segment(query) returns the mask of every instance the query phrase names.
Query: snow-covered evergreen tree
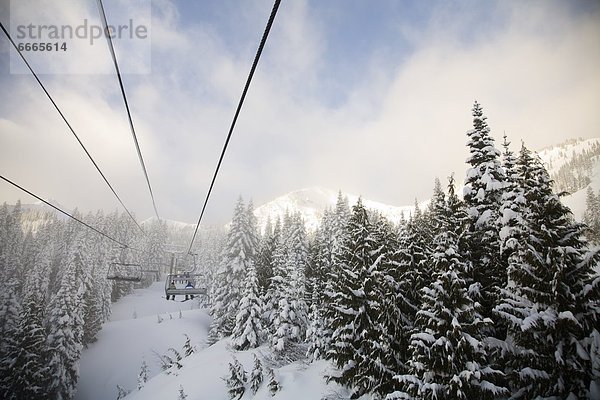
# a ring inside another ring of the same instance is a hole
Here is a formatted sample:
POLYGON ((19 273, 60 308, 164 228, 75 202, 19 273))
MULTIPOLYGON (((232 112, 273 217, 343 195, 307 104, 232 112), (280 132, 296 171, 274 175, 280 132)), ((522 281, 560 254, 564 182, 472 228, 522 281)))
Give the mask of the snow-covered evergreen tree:
POLYGON ((249 267, 252 263, 257 250, 257 241, 255 220, 249 217, 250 213, 240 197, 236 205, 227 241, 226 249, 217 279, 213 296, 213 305, 210 312, 213 317, 209 337, 209 342, 213 343, 232 333, 235 325, 235 320, 243 293, 245 280, 249 267))
POLYGON ((253 355, 254 359, 253 369, 250 378, 250 382, 252 393, 255 394, 261 386, 264 379, 263 374, 263 369, 262 364, 259 358, 255 354, 253 355))
POLYGON ((273 259, 275 250, 277 246, 277 242, 279 237, 280 225, 279 218, 274 225, 269 218, 265 227, 265 230, 260 242, 258 253, 255 261, 258 282, 261 296, 263 296, 263 299, 269 288, 271 279, 273 275, 273 259))
POLYGON ((264 335, 261 317, 263 306, 261 298, 259 294, 258 281, 253 263, 249 264, 247 274, 245 288, 239 306, 239 310, 235 319, 235 325, 232 334, 232 344, 235 349, 240 350, 245 350, 257 347, 261 342, 264 335))
POLYGON ((360 376, 355 386, 355 393, 366 393, 370 392, 383 395, 395 389, 397 385, 393 378, 401 366, 403 359, 402 339, 405 334, 402 320, 403 316, 397 305, 396 296, 400 286, 398 282, 398 264, 396 258, 398 243, 393 227, 383 216, 372 216, 372 231, 375 247, 371 255, 373 262, 367 272, 370 276, 365 282, 364 289, 369 306, 367 310, 372 314, 370 318, 374 323, 363 341, 358 363, 360 371, 360 376))
POLYGON ((24 300, 18 329, 14 336, 16 347, 12 357, 9 379, 10 381, 9 396, 7 392, 2 398, 9 399, 40 399, 47 398, 47 389, 49 385, 49 370, 48 366, 49 354, 46 342, 47 333, 44 326, 45 314, 45 291, 47 283, 44 277, 49 269, 47 255, 42 248, 37 248, 38 252, 33 258, 30 275, 26 277, 24 300))
POLYGON ((81 278, 78 273, 83 267, 82 254, 78 251, 74 251, 71 255, 62 277, 60 289, 51 301, 48 325, 48 334, 47 343, 50 354, 49 364, 51 381, 48 390, 52 398, 67 400, 74 396, 79 375, 79 360, 82 349, 83 335, 83 306, 81 278))
POLYGON ((270 316, 272 322, 271 333, 271 345, 275 351, 281 353, 288 349, 291 344, 304 341, 307 324, 307 306, 304 299, 305 289, 305 277, 304 273, 308 260, 307 242, 304 224, 299 214, 287 218, 282 231, 282 237, 276 252, 270 291, 270 300, 274 306, 270 316))
POLYGON ((583 221, 587 226, 587 230, 586 235, 589 241, 595 244, 600 244, 600 192, 595 194, 591 186, 587 188, 586 199, 586 209, 583 216, 583 221))
POLYGON ((459 251, 458 238, 454 229, 462 223, 447 204, 456 203, 457 199, 446 204, 444 215, 439 216, 442 229, 434 238, 435 249, 432 255, 433 275, 434 281, 422 290, 422 304, 415 321, 415 331, 411 336, 409 368, 409 374, 399 375, 396 378, 403 388, 387 397, 391 399, 412 398, 427 399, 491 399, 508 394, 507 389, 494 384, 495 378, 502 373, 491 368, 483 342, 485 337, 484 328, 492 321, 482 317, 479 311, 480 305, 470 297, 467 280, 467 265, 459 251))
POLYGON ((326 355, 339 368, 339 373, 328 378, 353 389, 353 399, 367 392, 377 391, 390 380, 393 373, 389 368, 389 364, 382 354, 390 351, 390 344, 386 339, 385 328, 380 320, 385 313, 385 307, 382 299, 381 284, 382 264, 385 260, 385 252, 379 253, 378 242, 361 199, 353 208, 349 223, 349 234, 343 246, 343 252, 332 272, 332 291, 328 295, 330 302, 326 311, 333 330, 331 346, 326 355))
POLYGON ((247 381, 246 373, 244 369, 242 364, 234 357, 234 362, 229 364, 229 375, 226 379, 226 386, 227 386, 230 399, 240 399, 243 395, 245 391, 245 385, 247 381))
POLYGON ((184 389, 182 385, 180 385, 178 393, 178 400, 186 400, 188 397, 186 393, 185 395, 184 389))
POLYGON ((137 386, 138 390, 141 390, 146 383, 148 379, 148 375, 149 369, 147 363, 143 359, 140 369, 137 380, 137 386))
POLYGON ((468 146, 470 155, 466 162, 471 166, 467 171, 463 193, 468 215, 468 231, 466 239, 469 253, 467 255, 472 265, 471 277, 473 281, 479 285, 482 307, 482 312, 485 317, 492 317, 492 309, 496 303, 499 291, 506 281, 506 272, 500 256, 499 225, 499 212, 502 201, 502 196, 506 183, 505 173, 501 165, 500 152, 496 147, 481 107, 476 101, 472 110, 473 120, 473 129, 467 132, 469 139, 468 146))
POLYGON ((21 226, 22 210, 20 200, 17 203, 10 212, 6 206, 0 214, 0 249, 0 279, 4 282, 12 281, 15 286, 13 289, 18 296, 21 292, 24 281, 21 279, 24 274, 22 260, 22 255, 24 236, 21 226))
POLYGON ((18 353, 19 347, 19 342, 21 305, 16 295, 17 283, 11 279, 5 286, 0 298, 0 394, 4 398, 9 398, 12 382, 12 369, 14 365, 14 356, 18 353))
POLYGON ((323 307, 318 290, 318 284, 315 278, 313 278, 312 288, 313 286, 312 298, 308 320, 308 325, 306 335, 306 341, 308 345, 307 353, 306 354, 310 361, 315 361, 324 357, 327 349, 326 346, 326 332, 325 319, 323 313, 323 307))
POLYGON ((277 393, 277 392, 281 390, 281 386, 277 380, 275 376, 274 370, 270 367, 267 372, 267 377, 269 381, 268 384, 269 391, 272 397, 273 396, 277 393))
POLYGON ((502 292, 501 302, 495 309, 496 313, 508 326, 508 352, 505 356, 507 372, 509 376, 514 398, 584 398, 588 396, 590 384, 593 379, 590 358, 592 337, 599 322, 598 314, 600 298, 600 292, 597 274, 594 270, 600 261, 596 253, 590 253, 583 238, 584 226, 573 221, 569 210, 552 191, 552 183, 539 158, 533 156, 523 145, 517 162, 518 180, 521 192, 515 199, 513 225, 504 230, 507 244, 511 249, 508 272, 508 284, 502 292))
POLYGON ((47 389, 49 385, 48 351, 46 343, 46 331, 43 325, 44 313, 44 307, 40 293, 34 290, 29 292, 25 302, 17 337, 18 341, 17 352, 11 370, 11 384, 10 395, 2 398, 9 399, 42 399, 47 398, 47 389))

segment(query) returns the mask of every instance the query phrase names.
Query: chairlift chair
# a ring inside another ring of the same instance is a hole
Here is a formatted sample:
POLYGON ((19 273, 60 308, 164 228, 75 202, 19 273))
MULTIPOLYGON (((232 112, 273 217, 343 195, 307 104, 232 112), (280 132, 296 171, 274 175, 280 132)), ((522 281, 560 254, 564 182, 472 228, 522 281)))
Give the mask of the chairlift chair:
POLYGON ((200 281, 201 274, 190 272, 181 272, 183 273, 168 274, 165 283, 165 294, 168 300, 171 296, 180 295, 193 296, 206 294, 206 288, 197 286, 200 281), (194 287, 185 287, 189 281, 194 287))
POLYGON ((108 272, 107 277, 108 280, 130 282, 141 282, 143 275, 143 271, 140 264, 130 263, 124 263, 114 262, 110 263, 108 272))

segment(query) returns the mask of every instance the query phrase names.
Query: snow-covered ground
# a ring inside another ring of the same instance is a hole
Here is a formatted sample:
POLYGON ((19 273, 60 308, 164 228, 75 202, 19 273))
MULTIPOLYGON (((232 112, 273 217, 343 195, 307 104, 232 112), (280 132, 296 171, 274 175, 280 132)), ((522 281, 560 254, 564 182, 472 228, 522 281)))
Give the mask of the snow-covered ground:
POLYGON ((587 190, 589 186, 593 189, 594 193, 598 193, 600 190, 600 162, 596 162, 594 165, 591 177, 591 183, 583 189, 562 198, 563 203, 569 207, 573 213, 575 220, 582 221, 584 212, 585 212, 587 205, 586 201, 587 195, 587 190))
MULTIPOLYGON (((224 379, 228 373, 228 363, 233 362, 232 354, 242 363, 249 379, 253 366, 253 353, 262 359, 263 367, 269 364, 271 354, 266 346, 248 351, 237 352, 230 349, 228 340, 223 340, 204 350, 182 360, 183 368, 170 374, 161 374, 150 381, 139 391, 134 391, 126 399, 131 400, 153 400, 176 399, 181 388, 189 400, 228 400, 229 397, 224 379)), ((249 382, 242 399, 247 400, 279 400, 304 400, 313 399, 317 400, 325 398, 340 399, 349 398, 348 391, 334 384, 328 385, 325 380, 325 375, 332 373, 330 364, 325 361, 319 361, 314 363, 294 362, 275 369, 274 374, 281 388, 274 396, 270 395, 265 367, 263 383, 255 395, 251 392, 249 382)))
POLYGON ((105 323, 98 336, 98 341, 83 351, 80 364, 80 377, 75 400, 99 400, 116 399, 117 393, 116 384, 128 390, 137 389, 137 378, 143 360, 148 364, 150 377, 160 373, 160 363, 156 354, 165 354, 170 346, 180 351, 186 339, 184 334, 188 335, 194 344, 202 344, 206 338, 210 319, 205 310, 200 309, 196 301, 180 302, 168 301, 164 299, 164 282, 156 282, 150 288, 137 290, 131 295, 125 297, 113 305, 113 313, 110 322, 105 323))
POLYGON ((330 362, 320 361, 311 364, 301 361, 286 364, 275 360, 268 346, 241 352, 231 349, 228 338, 208 347, 205 342, 211 318, 204 309, 200 309, 196 301, 180 302, 166 301, 163 297, 164 283, 158 282, 147 289, 138 290, 113 305, 112 321, 104 324, 96 342, 83 352, 80 364, 80 377, 75 400, 108 400, 117 398, 117 385, 131 392, 127 400, 177 400, 181 387, 189 400, 229 400, 224 378, 228 375, 228 363, 233 361, 233 355, 242 363, 249 376, 253 368, 253 353, 258 356, 265 367, 265 381, 256 394, 250 392, 249 384, 243 399, 267 400, 344 399, 350 397, 347 390, 333 383, 327 384, 324 377, 334 372, 330 362), (162 372, 157 354, 165 354, 171 347, 183 354, 184 333, 191 337, 191 344, 196 347, 196 353, 182 360, 183 369, 172 368, 168 373, 162 372), (282 389, 272 397, 267 388, 266 366, 272 367, 282 389), (149 379, 141 390, 137 390, 137 379, 143 360, 149 367, 149 379))
POLYGON ((550 174, 553 174, 559 171, 561 167, 571 161, 575 155, 591 149, 595 145, 600 144, 600 138, 593 138, 583 140, 585 139, 574 140, 570 143, 566 144, 561 144, 553 146, 537 151, 537 153, 544 163, 550 174))

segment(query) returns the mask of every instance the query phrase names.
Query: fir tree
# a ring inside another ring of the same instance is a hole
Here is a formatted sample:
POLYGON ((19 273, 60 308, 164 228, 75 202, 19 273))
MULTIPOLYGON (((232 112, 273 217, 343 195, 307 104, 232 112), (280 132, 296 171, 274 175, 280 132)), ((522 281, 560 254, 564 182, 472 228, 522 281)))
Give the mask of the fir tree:
POLYGON ((262 364, 259 358, 254 353, 254 364, 252 372, 251 371, 250 381, 252 393, 255 394, 258 390, 262 384, 263 380, 263 369, 262 364))
POLYGON ((266 226, 264 234, 261 239, 258 253, 256 259, 256 270, 259 288, 261 296, 264 296, 268 291, 273 273, 272 267, 274 254, 279 234, 278 227, 279 222, 273 225, 269 216, 266 226))
POLYGON ((43 325, 44 317, 44 307, 41 293, 37 291, 35 286, 31 286, 32 290, 28 294, 23 308, 17 333, 15 337, 18 341, 10 375, 11 384, 9 390, 10 395, 6 394, 3 398, 8 399, 47 399, 47 389, 49 385, 49 370, 48 366, 49 356, 46 341, 46 331, 43 325))
POLYGON ((229 364, 229 368, 230 374, 226 380, 226 386, 227 386, 230 399, 240 399, 243 395, 245 391, 245 385, 247 381, 246 374, 244 370, 243 366, 234 356, 234 362, 229 364))
POLYGON ((506 370, 509 375, 514 398, 556 397, 561 398, 585 398, 588 394, 593 369, 590 364, 590 340, 598 323, 599 290, 594 266, 599 262, 598 255, 587 250, 583 234, 583 225, 573 222, 569 211, 552 191, 552 183, 540 160, 536 158, 523 146, 518 161, 518 175, 522 201, 515 208, 515 224, 509 232, 512 245, 508 271, 509 283, 502 292, 502 300, 495 310, 498 315, 509 327, 507 342, 512 345, 506 355, 506 370))
POLYGON ((396 287, 391 296, 394 301, 394 306, 389 314, 393 316, 388 326, 392 330, 396 346, 398 364, 395 370, 396 375, 407 373, 408 369, 406 362, 410 357, 409 347, 411 335, 413 331, 417 312, 421 305, 421 290, 432 282, 432 268, 429 259, 431 252, 431 243, 430 234, 426 229, 425 217, 421 212, 415 201, 415 212, 405 226, 400 226, 398 233, 398 242, 393 258, 392 279, 388 279, 388 287, 396 287))
POLYGON ((502 196, 506 183, 506 177, 500 161, 500 153, 496 148, 480 104, 475 102, 472 112, 473 118, 473 129, 467 132, 469 139, 468 144, 470 155, 467 161, 470 165, 467 174, 463 193, 468 215, 468 231, 466 239, 468 246, 468 256, 472 266, 471 278, 478 286, 480 291, 483 316, 492 317, 492 309, 496 303, 499 291, 506 281, 506 272, 500 256, 499 229, 499 212, 502 201, 502 196))
POLYGON ((180 385, 179 388, 178 396, 178 400, 186 400, 188 397, 185 393, 182 385, 180 385))
POLYGON ((509 393, 506 389, 493 383, 500 372, 492 369, 483 344, 485 326, 492 322, 488 319, 484 319, 479 312, 480 305, 470 297, 466 280, 467 266, 459 250, 458 237, 454 229, 462 224, 450 207, 457 199, 445 204, 443 214, 439 215, 442 228, 434 240, 435 249, 432 255, 433 275, 434 281, 422 290, 422 305, 416 316, 415 331, 411 336, 409 368, 409 374, 396 376, 403 388, 387 397, 392 399, 409 398, 438 399, 491 399, 509 393))
POLYGON ((124 398, 128 396, 128 395, 131 391, 126 389, 121 386, 117 384, 116 386, 117 392, 117 398, 115 399, 119 400, 124 398))
POLYGON ((259 293, 258 282, 254 265, 251 263, 248 268, 248 275, 246 279, 246 284, 243 295, 240 302, 240 308, 236 316, 236 320, 232 335, 232 343, 234 348, 238 350, 245 350, 257 347, 260 343, 263 333, 263 325, 261 319, 261 314, 263 305, 259 293))
POLYGON ((226 250, 217 279, 211 312, 213 319, 210 330, 209 342, 213 343, 232 333, 235 325, 235 320, 244 288, 244 278, 247 273, 249 265, 253 262, 257 248, 257 242, 255 220, 249 217, 250 213, 240 197, 236 205, 227 241, 226 250))
POLYGON ((269 368, 267 372, 267 376, 269 381, 268 384, 269 391, 272 397, 273 396, 280 390, 281 390, 281 387, 275 376, 274 370, 270 368, 269 368))
POLYGON ((80 254, 76 252, 72 255, 66 270, 63 275, 60 289, 50 303, 50 312, 48 328, 49 332, 47 343, 50 353, 49 365, 51 376, 49 392, 53 398, 67 400, 72 398, 75 392, 78 378, 78 365, 82 347, 83 328, 81 286, 77 274, 81 261, 80 254))
POLYGON ((383 256, 377 257, 377 243, 366 211, 360 199, 354 208, 350 219, 348 240, 343 244, 344 252, 333 272, 336 276, 331 280, 333 292, 329 294, 331 302, 327 311, 333 330, 331 345, 326 357, 334 362, 340 371, 338 375, 329 378, 353 389, 352 397, 356 398, 365 393, 378 391, 382 381, 386 382, 385 374, 390 372, 387 363, 381 356, 389 344, 380 336, 383 330, 379 322, 384 308, 379 287, 381 281, 378 276, 380 272, 380 263, 384 260, 383 256))
POLYGON ((141 390, 145 384, 147 382, 149 369, 147 363, 144 361, 142 361, 140 371, 138 375, 137 382, 137 386, 138 390, 141 390))
POLYGON ((307 264, 308 254, 306 243, 306 236, 304 224, 299 215, 297 214, 288 218, 282 233, 282 239, 276 251, 276 262, 273 270, 274 274, 271 284, 271 302, 276 305, 271 313, 272 326, 271 337, 271 345, 275 351, 281 353, 287 350, 291 344, 304 341, 307 323, 307 307, 304 298, 305 289, 304 270, 307 264))
POLYGON ((21 293, 23 282, 21 278, 24 274, 22 260, 22 256, 24 237, 23 231, 21 226, 22 214, 21 204, 19 200, 10 213, 6 206, 2 211, 3 221, 1 219, 0 234, 0 277, 3 282, 8 282, 14 279, 14 289, 16 296, 21 293))
POLYGON ((402 336, 404 335, 401 312, 397 306, 395 296, 399 288, 397 264, 395 257, 398 243, 391 225, 384 217, 373 217, 372 234, 375 246, 374 250, 371 255, 373 262, 367 272, 369 277, 365 282, 364 289, 369 305, 370 319, 374 322, 365 336, 359 356, 358 363, 360 374, 355 385, 355 394, 374 393, 385 395, 397 387, 393 378, 402 362, 402 336))
POLYGON ((187 357, 193 354, 195 351, 194 347, 191 345, 191 341, 188 335, 186 334, 183 335, 186 337, 186 340, 183 346, 183 349, 184 357, 187 357))
POLYGON ((326 333, 325 321, 323 313, 322 306, 317 288, 318 284, 314 278, 313 281, 313 297, 311 302, 308 326, 306 334, 306 341, 308 345, 307 353, 306 354, 310 361, 315 361, 324 357, 326 352, 325 343, 326 345, 325 331, 326 333))
POLYGON ((21 312, 21 305, 16 296, 17 284, 12 278, 6 286, 5 290, 0 298, 0 395, 1 398, 9 398, 13 381, 13 375, 14 357, 19 351, 20 318, 21 312))
POLYGON ((586 235, 589 241, 595 244, 600 244, 600 192, 597 196, 591 187, 588 187, 586 198, 586 209, 583 216, 583 221, 587 226, 587 230, 586 235))

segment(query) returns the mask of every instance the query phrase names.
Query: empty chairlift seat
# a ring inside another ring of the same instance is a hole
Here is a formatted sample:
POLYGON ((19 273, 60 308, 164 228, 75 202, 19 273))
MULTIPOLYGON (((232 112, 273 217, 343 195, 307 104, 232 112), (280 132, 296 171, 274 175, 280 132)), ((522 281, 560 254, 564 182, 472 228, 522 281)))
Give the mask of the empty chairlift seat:
POLYGON ((131 282, 140 282, 143 276, 143 272, 140 264, 128 263, 122 263, 114 262, 109 265, 107 276, 108 281, 109 280, 131 282))

